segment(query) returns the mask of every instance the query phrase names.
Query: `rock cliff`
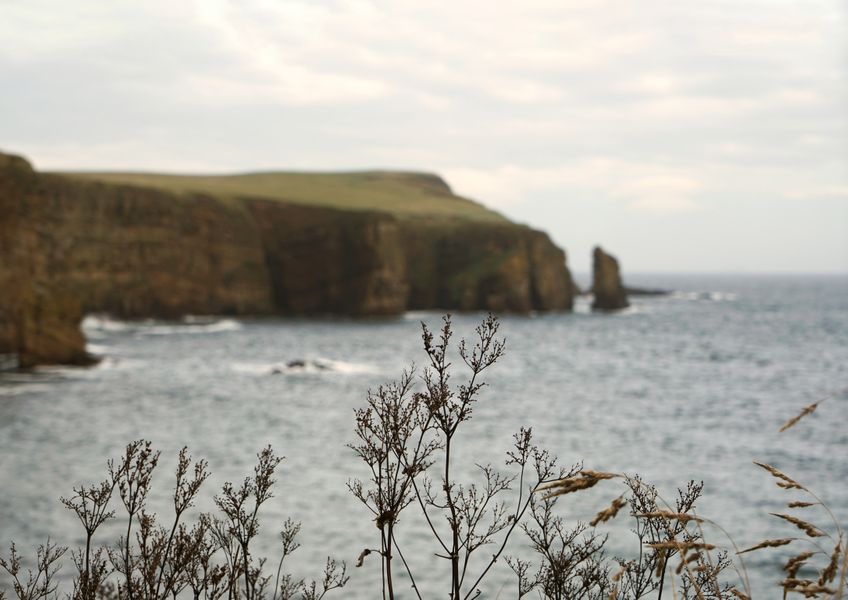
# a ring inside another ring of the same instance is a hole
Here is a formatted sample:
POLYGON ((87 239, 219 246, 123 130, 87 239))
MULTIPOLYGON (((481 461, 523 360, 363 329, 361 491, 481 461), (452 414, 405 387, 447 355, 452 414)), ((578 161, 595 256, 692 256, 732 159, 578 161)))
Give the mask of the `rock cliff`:
POLYGON ((431 175, 376 172, 356 174, 268 174, 198 178, 128 174, 48 174, 36 172, 24 158, 0 153, 0 355, 16 352, 22 366, 46 363, 82 363, 89 362, 79 324, 84 313, 99 312, 126 318, 176 318, 188 314, 313 314, 394 315, 411 308, 527 312, 571 309, 575 289, 562 252, 545 234, 511 222, 473 202, 456 196, 440 178, 431 175))
POLYGON ((292 314, 392 315, 405 311, 408 289, 401 233, 397 221, 390 216, 381 213, 349 212, 328 208, 282 204, 278 201, 252 199, 244 202, 254 219, 258 235, 258 246, 264 254, 273 302, 273 313, 292 314))
POLYGON ((568 270, 562 268, 566 261, 565 253, 553 244, 545 233, 509 224, 455 224, 451 226, 437 225, 403 224, 404 236, 408 256, 412 257, 408 262, 410 289, 408 306, 411 310, 435 308, 465 310, 490 310, 498 312, 518 312, 571 310, 573 303, 573 285, 568 270))
POLYGON ((592 309, 598 311, 608 311, 622 309, 629 306, 626 292, 622 282, 618 262, 613 256, 606 253, 599 247, 595 247, 593 254, 593 281, 592 290, 593 296, 592 309))
POLYGON ((40 250, 43 241, 38 230, 28 227, 27 196, 30 191, 38 192, 38 176, 27 161, 19 157, 0 154, 0 256, 0 354, 17 356, 17 361, 23 368, 42 363, 88 364, 92 361, 85 351, 85 341, 79 327, 82 316, 82 308, 77 298, 61 282, 51 277, 51 271, 41 259, 40 250))

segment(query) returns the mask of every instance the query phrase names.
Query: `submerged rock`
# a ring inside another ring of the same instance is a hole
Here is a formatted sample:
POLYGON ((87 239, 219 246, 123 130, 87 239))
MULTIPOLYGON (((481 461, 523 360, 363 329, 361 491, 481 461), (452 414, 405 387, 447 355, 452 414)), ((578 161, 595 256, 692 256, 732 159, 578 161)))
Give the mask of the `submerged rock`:
POLYGON ((272 368, 270 373, 273 375, 283 374, 291 372, 301 372, 309 370, 322 371, 330 371, 334 369, 331 366, 320 360, 315 360, 295 359, 287 362, 283 365, 276 366, 272 368))
POLYGON ((670 290, 658 288, 643 288, 626 286, 624 289, 627 296, 664 296, 672 293, 670 290))
POLYGON ((609 311, 622 309, 629 306, 627 294, 622 282, 618 261, 611 255, 604 252, 598 245, 593 252, 593 279, 592 292, 594 296, 592 304, 592 310, 599 311, 609 311))

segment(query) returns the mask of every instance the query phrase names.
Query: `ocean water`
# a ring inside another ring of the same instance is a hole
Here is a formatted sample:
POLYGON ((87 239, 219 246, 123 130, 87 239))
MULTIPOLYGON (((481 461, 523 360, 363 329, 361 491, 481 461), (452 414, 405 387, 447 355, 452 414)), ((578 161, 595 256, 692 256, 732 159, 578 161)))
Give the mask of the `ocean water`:
MULTIPOLYGON (((720 524, 740 548, 770 537, 789 537, 798 532, 767 513, 782 511, 786 501, 804 498, 779 489, 752 461, 770 462, 820 494, 844 526, 848 517, 848 278, 816 276, 664 276, 632 277, 632 284, 675 289, 671 296, 634 298, 632 308, 613 315, 591 314, 582 299, 575 313, 502 317, 500 333, 507 339, 507 354, 485 374, 487 383, 471 421, 459 432, 455 468, 461 480, 474 480, 477 463, 503 467, 512 434, 522 426, 532 426, 536 441, 569 465, 582 460, 588 468, 642 475, 670 499, 689 480, 704 481, 705 490, 697 512, 720 524), (824 398, 818 410, 785 434, 778 427, 806 405, 824 398)), ((117 457, 130 439, 149 438, 162 453, 150 507, 169 520, 168 497, 178 450, 186 444, 195 456, 207 458, 212 474, 197 508, 212 511, 212 497, 225 481, 239 481, 251 472, 257 451, 269 443, 284 456, 273 498, 265 507, 257 553, 274 561, 279 526, 287 516, 302 522, 301 546, 290 564, 297 576, 317 577, 327 554, 348 562, 351 581, 339 597, 364 600, 379 597, 379 563, 374 559, 358 569, 352 567, 361 549, 380 545, 370 513, 347 491, 347 481, 368 475, 346 444, 353 442, 353 409, 364 405, 366 390, 397 378, 413 362, 424 365, 420 321, 439 327, 441 314, 427 311, 387 320, 302 319, 236 320, 198 317, 178 323, 126 322, 90 317, 84 322, 91 350, 104 358, 98 366, 86 369, 52 368, 0 376, 0 546, 14 540, 25 554, 48 536, 66 546, 83 542, 81 527, 57 499, 77 485, 105 478, 107 458, 117 457)), ((449 571, 412 506, 399 524, 401 548, 427 598, 445 597, 449 571)), ((562 499, 556 510, 570 522, 586 521, 625 490, 614 480, 562 499)), ((786 552, 780 549, 747 555, 746 566, 756 598, 772 598, 786 552)), ((627 558, 639 552, 624 513, 600 529, 609 534, 609 553, 627 558)), ((484 582, 484 598, 514 598, 515 578, 501 561, 484 582)), ((471 335, 482 314, 454 315, 455 339, 471 335)), ((707 540, 733 549, 724 532, 707 525, 707 540)), ((506 554, 526 553, 526 539, 517 531, 506 554)), ((119 534, 117 523, 102 529, 103 544, 119 534)), ((814 510, 807 517, 827 527, 825 515, 814 510)), ((405 598, 414 596, 402 578, 397 587, 405 598)), ((463 381, 457 365, 453 381, 463 381)))

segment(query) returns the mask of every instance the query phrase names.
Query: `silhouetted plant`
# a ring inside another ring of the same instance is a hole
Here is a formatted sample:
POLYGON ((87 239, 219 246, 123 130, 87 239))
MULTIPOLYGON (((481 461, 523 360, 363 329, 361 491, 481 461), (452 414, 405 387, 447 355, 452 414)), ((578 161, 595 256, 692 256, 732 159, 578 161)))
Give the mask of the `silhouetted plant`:
MULTIPOLYGON (((74 488, 74 496, 61 499, 62 504, 76 515, 85 530, 85 547, 72 553, 76 573, 70 598, 74 600, 168 600, 188 593, 195 600, 264 600, 270 596, 271 600, 320 600, 330 591, 344 586, 348 579, 345 564, 328 558, 321 580, 306 582, 283 572, 283 560, 299 547, 296 538, 301 526, 287 519, 281 534, 282 555, 277 570, 272 594, 268 587, 272 577, 264 573, 265 560, 254 558, 249 544, 259 534, 259 508, 273 496, 274 474, 281 460, 268 446, 258 454, 258 462, 253 474, 237 487, 228 482, 214 499, 223 517, 201 513, 194 524, 186 524, 185 517, 209 475, 205 459, 193 463, 186 447, 179 452, 173 498, 174 517, 168 528, 158 525, 156 516, 145 509, 159 455, 147 441, 139 440, 129 444, 119 462, 108 461, 109 479, 97 485, 74 488), (94 548, 93 538, 100 526, 116 514, 109 506, 116 488, 126 515, 126 530, 113 547, 107 544, 94 548)), ((17 600, 50 600, 57 595, 55 575, 66 549, 49 542, 38 549, 35 569, 23 576, 20 557, 13 543, 8 560, 0 556, 0 565, 11 577, 17 600)))
POLYGON ((92 540, 97 529, 106 521, 114 516, 114 512, 108 509, 116 482, 115 478, 94 486, 87 487, 81 486, 73 489, 74 495, 70 498, 59 498, 63 505, 76 514, 86 533, 85 549, 72 552, 72 556, 77 572, 74 582, 73 599, 78 600, 94 598, 104 582, 109 572, 106 553, 101 549, 97 549, 92 556, 92 540))
POLYGON ((60 547, 48 539, 46 544, 38 546, 35 565, 35 570, 27 569, 25 576, 21 569, 21 558, 13 542, 10 547, 10 555, 8 560, 0 556, 0 567, 8 573, 12 580, 12 588, 18 600, 40 600, 52 596, 56 591, 55 576, 60 566, 59 562, 67 550, 67 547, 60 547))
POLYGON ((636 478, 585 469, 578 465, 568 470, 558 467, 556 459, 533 444, 530 429, 522 429, 516 436, 506 464, 517 469, 517 474, 506 477, 488 465, 479 465, 481 483, 463 483, 455 480, 452 453, 457 433, 470 418, 482 387, 481 374, 504 354, 504 343, 497 338, 498 321, 490 315, 476 330, 475 344, 471 348, 462 340, 457 350, 469 372, 461 385, 450 385, 449 349, 452 332, 450 317, 446 317, 437 336, 423 323, 423 344, 429 363, 421 377, 418 392, 412 370, 404 372, 400 380, 368 393, 366 406, 355 411, 357 443, 349 445, 370 470, 369 481, 349 481, 350 491, 370 510, 379 533, 379 547, 363 549, 357 567, 372 553, 380 557, 384 599, 397 598, 394 563, 396 554, 418 598, 422 598, 414 574, 401 549, 403 537, 398 527, 401 513, 415 503, 426 521, 434 541, 434 553, 448 562, 444 580, 450 600, 469 600, 482 595, 481 583, 502 554, 512 532, 520 524, 540 562, 537 567, 525 558, 508 557, 507 562, 518 577, 518 599, 534 591, 542 598, 561 600, 662 597, 668 580, 673 594, 688 598, 731 598, 735 589, 719 581, 729 564, 726 553, 711 556, 714 546, 703 541, 700 518, 694 514, 695 503, 702 493, 702 484, 689 483, 671 507, 660 500, 657 490, 636 478), (612 478, 623 478, 629 490, 629 500, 639 552, 635 559, 607 558, 604 551, 606 539, 595 527, 612 518, 628 503, 620 495, 590 523, 569 527, 553 512, 558 497, 588 489, 612 478), (496 549, 475 574, 471 575, 473 553, 489 543, 496 549), (514 509, 508 510, 500 498, 518 480, 514 509), (676 561, 672 578, 667 574, 671 561, 676 561), (521 523, 529 509, 529 522, 521 523))
POLYGON ((139 540, 139 544, 146 551, 146 543, 153 526, 152 516, 143 513, 151 483, 152 474, 158 463, 160 452, 153 452, 150 441, 137 440, 127 445, 125 453, 117 467, 113 462, 109 462, 109 472, 114 485, 118 488, 121 501, 127 513, 127 526, 125 535, 119 540, 118 549, 113 549, 109 554, 114 569, 124 576, 124 583, 119 585, 117 592, 120 597, 125 596, 130 600, 134 599, 141 590, 142 580, 137 572, 136 558, 132 550, 132 539, 131 535, 133 524, 138 520, 144 538, 139 540))
MULTIPOLYGON (((607 599, 611 587, 609 568, 605 563, 604 546, 606 539, 584 524, 578 524, 572 528, 567 527, 562 517, 553 514, 557 498, 540 498, 533 495, 530 506, 529 522, 523 523, 522 527, 539 562, 534 572, 531 561, 509 556, 506 561, 518 578, 518 599, 536 590, 542 599, 607 599)), ((575 476, 573 470, 568 476, 575 476)))
POLYGON ((367 483, 357 480, 349 482, 350 491, 371 511, 379 533, 379 548, 364 549, 356 566, 361 566, 365 557, 375 551, 380 556, 384 597, 395 599, 394 557, 396 551, 417 597, 422 598, 412 570, 402 552, 397 525, 402 512, 414 502, 425 519, 433 538, 437 555, 448 562, 447 595, 452 600, 475 598, 481 594, 480 584, 501 555, 509 538, 531 503, 530 491, 546 480, 563 476, 556 468, 555 461, 533 444, 530 429, 522 429, 515 437, 514 447, 508 454, 507 464, 518 471, 517 475, 502 475, 490 465, 478 465, 481 483, 461 483, 455 477, 453 450, 457 434, 462 424, 471 419, 478 396, 485 384, 480 379, 482 373, 504 354, 504 342, 497 338, 498 321, 490 315, 476 330, 476 340, 471 348, 463 339, 458 346, 458 353, 468 370, 467 380, 454 388, 450 384, 449 348, 452 331, 450 317, 445 317, 438 337, 424 324, 422 337, 429 364, 421 376, 422 391, 413 391, 413 371, 404 372, 399 382, 383 386, 368 394, 366 407, 355 411, 357 443, 350 446, 371 472, 367 483), (496 551, 474 574, 471 559, 476 551, 487 544, 496 544, 496 551), (500 501, 501 493, 511 490, 516 478, 519 482, 514 509, 500 501), (532 483, 527 480, 535 462, 536 468, 532 483))

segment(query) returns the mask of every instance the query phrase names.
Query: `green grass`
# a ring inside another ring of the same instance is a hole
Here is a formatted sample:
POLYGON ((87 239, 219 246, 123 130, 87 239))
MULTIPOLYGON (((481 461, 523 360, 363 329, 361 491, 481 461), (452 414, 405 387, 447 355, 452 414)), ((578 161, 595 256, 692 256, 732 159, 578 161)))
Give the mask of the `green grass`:
POLYGON ((179 194, 200 192, 226 199, 246 197, 271 199, 299 204, 359 211, 378 211, 388 213, 404 220, 419 219, 508 223, 505 217, 473 201, 454 195, 443 181, 435 175, 403 172, 369 171, 330 173, 267 172, 230 175, 178 175, 147 173, 93 172, 61 173, 61 175, 82 179, 155 188, 179 194))

